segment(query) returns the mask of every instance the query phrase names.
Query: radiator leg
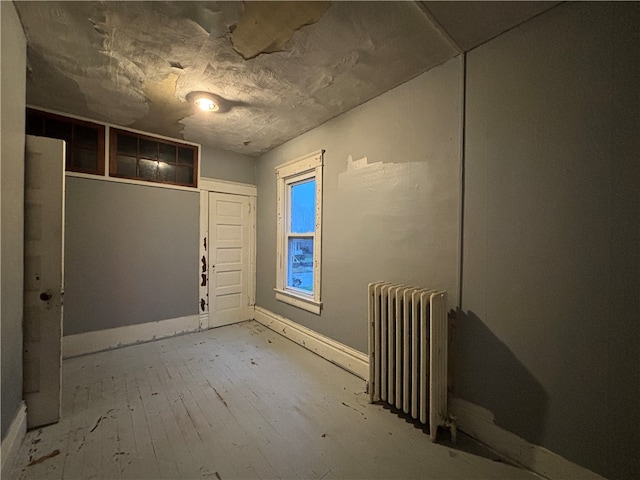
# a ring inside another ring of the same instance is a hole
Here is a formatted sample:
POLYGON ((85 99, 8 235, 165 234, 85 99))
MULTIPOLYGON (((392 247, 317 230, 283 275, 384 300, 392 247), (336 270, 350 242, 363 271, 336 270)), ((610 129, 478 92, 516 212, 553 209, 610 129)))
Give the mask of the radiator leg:
POLYGON ((450 430, 451 442, 454 444, 458 443, 457 442, 457 426, 456 419, 454 416, 450 416, 445 420, 445 424, 450 430))

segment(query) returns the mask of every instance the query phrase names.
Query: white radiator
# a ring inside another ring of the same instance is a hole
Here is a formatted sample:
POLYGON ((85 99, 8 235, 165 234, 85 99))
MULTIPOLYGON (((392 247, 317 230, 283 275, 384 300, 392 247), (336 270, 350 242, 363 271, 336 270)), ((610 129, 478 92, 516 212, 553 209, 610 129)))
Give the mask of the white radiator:
POLYGON ((446 307, 446 292, 388 283, 378 282, 369 285, 369 360, 370 364, 369 391, 371 402, 383 401, 428 426, 431 440, 435 442, 438 426, 451 427, 451 440, 455 441, 455 426, 447 414, 447 361, 448 329, 446 307))

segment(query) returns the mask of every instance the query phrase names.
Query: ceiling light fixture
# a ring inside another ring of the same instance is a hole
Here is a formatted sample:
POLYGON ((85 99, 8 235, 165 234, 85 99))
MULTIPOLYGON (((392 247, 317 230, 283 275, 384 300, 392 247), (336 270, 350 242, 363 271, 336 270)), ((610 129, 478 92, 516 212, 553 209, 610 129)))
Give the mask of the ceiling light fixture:
POLYGON ((220 108, 219 107, 212 99, 205 97, 198 97, 194 102, 201 110, 208 111, 216 111, 220 108))
POLYGON ((187 95, 187 101, 193 101, 194 104, 202 110, 208 112, 215 112, 220 110, 220 104, 215 95, 207 92, 192 92, 187 95))

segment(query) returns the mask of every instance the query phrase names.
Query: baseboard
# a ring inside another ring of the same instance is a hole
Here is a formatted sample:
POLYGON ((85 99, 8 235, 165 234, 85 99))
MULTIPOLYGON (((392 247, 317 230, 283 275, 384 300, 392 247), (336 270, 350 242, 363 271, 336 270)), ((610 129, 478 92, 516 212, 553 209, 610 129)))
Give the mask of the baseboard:
POLYGON ((147 342, 186 333, 194 332, 200 330, 200 315, 195 315, 120 327, 66 336, 63 337, 63 359, 117 348, 130 345, 147 342))
POLYGON ((533 444, 495 424, 495 418, 491 411, 465 400, 453 397, 449 399, 449 413, 456 418, 457 427, 464 432, 510 460, 548 479, 577 480, 605 480, 601 476, 560 456, 540 446, 533 444))
POLYGON ((263 325, 295 342, 318 355, 365 380, 368 380, 369 368, 368 355, 327 337, 259 306, 255 306, 254 319, 263 325))
POLYGON ((207 330, 209 327, 209 312, 199 313, 199 326, 200 330, 207 330))
POLYGON ((4 439, 2 439, 0 450, 1 464, 0 478, 10 478, 11 474, 16 462, 23 439, 26 433, 27 420, 26 409, 26 404, 22 402, 10 426, 4 439))

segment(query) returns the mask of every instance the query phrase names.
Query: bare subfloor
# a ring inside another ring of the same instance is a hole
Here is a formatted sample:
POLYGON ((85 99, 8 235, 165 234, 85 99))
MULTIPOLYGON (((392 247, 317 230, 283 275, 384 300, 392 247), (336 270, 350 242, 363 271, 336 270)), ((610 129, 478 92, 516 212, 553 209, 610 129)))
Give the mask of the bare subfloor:
POLYGON ((143 478, 198 479, 265 478, 388 479, 405 478, 436 479, 538 479, 532 473, 513 467, 491 456, 469 438, 461 435, 457 447, 447 442, 433 444, 423 431, 382 406, 368 404, 365 382, 254 322, 245 323, 72 359, 63 362, 63 418, 58 424, 30 431, 24 439, 14 477, 22 479, 134 479, 143 478))

